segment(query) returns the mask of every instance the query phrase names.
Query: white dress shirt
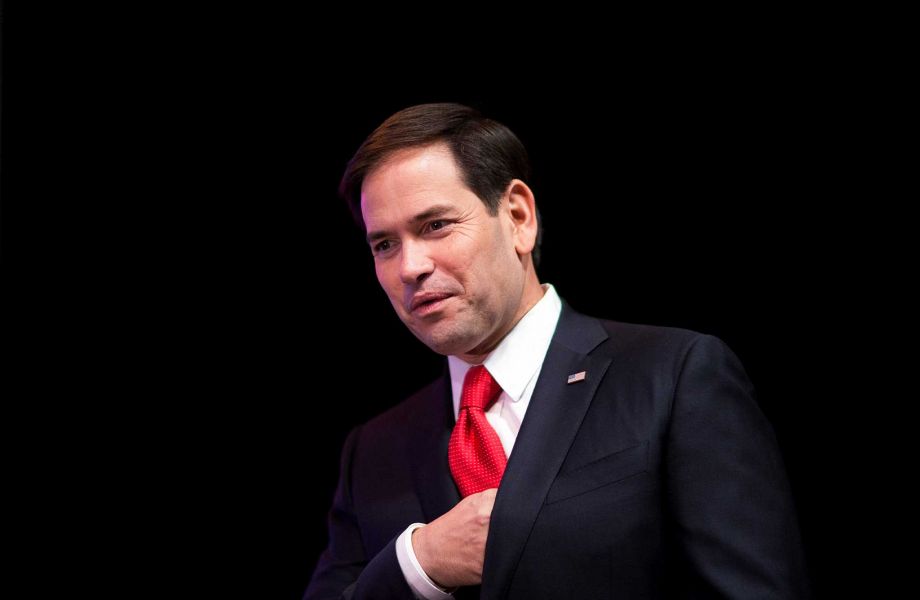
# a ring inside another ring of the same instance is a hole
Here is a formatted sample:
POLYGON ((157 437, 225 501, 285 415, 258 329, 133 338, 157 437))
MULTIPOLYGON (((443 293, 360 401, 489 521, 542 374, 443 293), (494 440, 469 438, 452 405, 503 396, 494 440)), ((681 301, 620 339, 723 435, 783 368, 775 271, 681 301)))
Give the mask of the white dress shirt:
MULTIPOLYGON (((552 285, 543 283, 544 295, 522 318, 482 363, 503 390, 499 398, 486 413, 486 418, 498 435, 506 455, 510 456, 561 312, 561 301, 552 285)), ((451 598, 452 594, 433 583, 420 566, 412 546, 412 532, 425 524, 413 523, 396 540, 396 553, 402 572, 416 597, 428 600, 451 598)), ((464 378, 472 365, 455 356, 448 356, 455 422, 458 415, 464 378)))

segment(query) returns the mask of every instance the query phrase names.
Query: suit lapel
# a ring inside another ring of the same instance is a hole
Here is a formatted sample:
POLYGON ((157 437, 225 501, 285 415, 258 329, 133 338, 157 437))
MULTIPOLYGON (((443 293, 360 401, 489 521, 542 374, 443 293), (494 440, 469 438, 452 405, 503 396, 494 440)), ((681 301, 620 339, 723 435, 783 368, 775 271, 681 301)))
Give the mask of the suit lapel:
POLYGON ((460 499, 459 493, 449 471, 448 456, 448 443, 455 420, 453 414, 449 374, 445 369, 445 374, 431 386, 424 401, 426 406, 432 408, 425 414, 419 415, 420 421, 414 430, 418 432, 409 445, 410 451, 410 460, 416 490, 426 522, 430 522, 445 513, 458 503, 460 499))
POLYGON ((608 336, 597 320, 576 313, 564 304, 562 315, 543 363, 542 369, 498 491, 491 518, 486 550, 481 598, 485 600, 497 600, 506 596, 523 549, 549 489, 563 462, 601 380, 611 363, 611 358, 604 356, 592 356, 587 353, 608 336), (585 370, 585 379, 572 384, 567 383, 568 376, 585 370))

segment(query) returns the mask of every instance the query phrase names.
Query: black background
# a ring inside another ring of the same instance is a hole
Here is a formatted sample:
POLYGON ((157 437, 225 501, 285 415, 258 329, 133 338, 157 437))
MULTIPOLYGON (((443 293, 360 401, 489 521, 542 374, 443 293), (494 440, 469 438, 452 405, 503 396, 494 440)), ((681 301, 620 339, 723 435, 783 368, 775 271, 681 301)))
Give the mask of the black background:
POLYGON ((52 382, 83 398, 54 412, 56 426, 68 430, 71 418, 107 424, 79 437, 89 455, 59 457, 69 482, 115 490, 93 506, 116 531, 105 535, 108 546, 146 582, 193 574, 207 592, 253 590, 253 597, 299 599, 325 541, 325 514, 335 485, 340 447, 349 429, 394 404, 436 375, 442 363, 403 328, 376 283, 370 255, 336 190, 344 165, 363 138, 388 115, 415 102, 454 101, 472 105, 515 130, 530 152, 535 174, 532 183, 546 225, 540 276, 577 310, 608 319, 688 328, 722 337, 739 355, 777 432, 794 492, 815 589, 821 597, 845 582, 846 542, 861 525, 854 518, 841 528, 841 470, 857 468, 858 443, 839 424, 854 415, 848 346, 863 327, 842 306, 855 287, 848 277, 861 254, 849 241, 859 237, 842 197, 851 179, 841 148, 854 129, 843 127, 837 87, 823 52, 780 53, 774 47, 701 46, 658 54, 649 46, 591 46, 566 54, 511 38, 503 52, 442 54, 437 34, 399 43, 337 26, 334 42, 318 42, 323 24, 299 14, 245 14, 226 19, 169 17, 161 29, 133 13, 101 39, 87 36, 77 53, 31 46, 47 69, 6 74, 5 116, 27 107, 34 116, 4 142, 4 186, 23 190, 22 204, 4 205, 4 217, 27 214, 10 245, 5 224, 4 262, 35 259, 53 268, 34 271, 44 350, 63 360, 52 382), (15 92, 36 78, 56 75, 54 91, 30 99, 15 92), (41 176, 17 167, 40 164, 41 176))

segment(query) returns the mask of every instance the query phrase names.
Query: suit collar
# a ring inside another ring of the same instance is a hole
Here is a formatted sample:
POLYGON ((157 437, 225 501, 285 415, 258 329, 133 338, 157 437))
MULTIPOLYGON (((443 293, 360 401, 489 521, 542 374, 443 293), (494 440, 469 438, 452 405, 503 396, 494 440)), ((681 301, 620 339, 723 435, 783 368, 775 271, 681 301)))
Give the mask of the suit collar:
POLYGON ((562 345, 577 353, 588 354, 595 348, 609 337, 606 331, 601 324, 598 319, 580 313, 571 308, 569 304, 563 300, 559 323, 553 337, 552 343, 562 345))
POLYGON ((460 496, 449 470, 448 457, 448 444, 455 420, 452 405, 450 379, 445 365, 443 375, 420 394, 424 409, 418 411, 419 422, 413 427, 418 435, 413 435, 410 444, 410 461, 416 489, 426 522, 430 522, 445 513, 459 502, 460 496))
POLYGON ((562 314, 548 351, 529 406, 500 486, 493 509, 486 549, 481 599, 488 600, 506 597, 523 549, 550 487, 556 477, 601 381, 613 360, 607 356, 589 353, 608 337, 598 320, 576 312, 564 303, 562 314), (585 371, 585 379, 568 385, 568 375, 585 371))

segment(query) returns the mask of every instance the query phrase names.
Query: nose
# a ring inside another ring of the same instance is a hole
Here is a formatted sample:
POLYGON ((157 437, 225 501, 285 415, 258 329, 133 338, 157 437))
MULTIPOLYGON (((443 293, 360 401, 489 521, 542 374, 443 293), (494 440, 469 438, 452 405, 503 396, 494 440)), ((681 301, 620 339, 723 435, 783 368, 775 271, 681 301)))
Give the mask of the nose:
POLYGON ((434 270, 434 262, 430 256, 426 244, 415 241, 408 241, 403 243, 402 247, 400 267, 400 277, 403 282, 408 285, 416 284, 421 282, 434 270))

